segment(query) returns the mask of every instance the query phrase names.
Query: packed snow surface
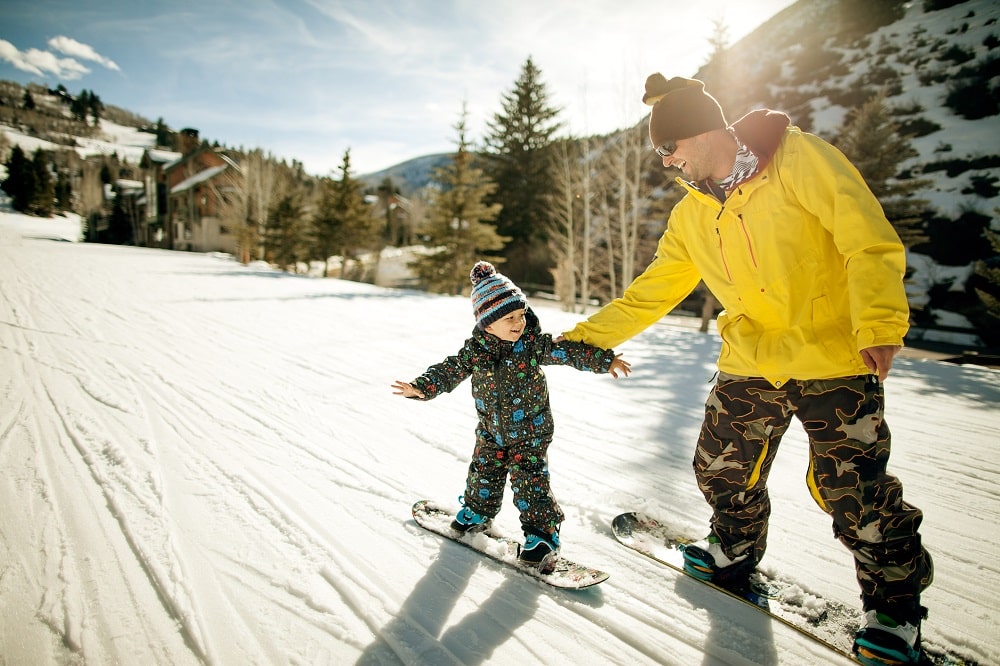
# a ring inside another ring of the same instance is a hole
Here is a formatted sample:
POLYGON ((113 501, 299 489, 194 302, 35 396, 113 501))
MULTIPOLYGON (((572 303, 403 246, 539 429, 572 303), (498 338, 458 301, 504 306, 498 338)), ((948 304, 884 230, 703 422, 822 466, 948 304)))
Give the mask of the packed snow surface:
MULTIPOLYGON (((550 455, 554 491, 567 515, 562 532, 565 556, 611 572, 610 580, 585 592, 558 591, 414 526, 409 507, 420 497, 458 504, 473 443, 474 409, 466 386, 426 404, 393 396, 389 386, 456 352, 474 324, 468 299, 293 276, 217 256, 77 243, 73 220, 38 220, 0 212, 0 664, 629 664, 835 664, 847 661, 748 607, 630 552, 613 540, 611 518, 624 510, 642 510, 701 536, 710 514, 693 481, 690 460, 720 341, 679 318, 668 318, 618 349, 633 365, 633 376, 619 380, 558 367, 548 369, 557 431, 550 455)), ((922 535, 938 566, 935 585, 924 594, 926 640, 988 664, 1000 663, 1000 456, 1000 392, 996 370, 899 357, 885 388, 895 445, 890 469, 904 481, 906 499, 926 512, 922 535)), ((852 562, 805 488, 806 441, 795 426, 784 440, 769 482, 774 509, 765 568, 795 573, 806 595, 857 604, 852 562)), ((544 329, 558 334, 580 318, 536 302, 544 329)), ((508 504, 497 521, 501 530, 518 537, 517 512, 508 504)))

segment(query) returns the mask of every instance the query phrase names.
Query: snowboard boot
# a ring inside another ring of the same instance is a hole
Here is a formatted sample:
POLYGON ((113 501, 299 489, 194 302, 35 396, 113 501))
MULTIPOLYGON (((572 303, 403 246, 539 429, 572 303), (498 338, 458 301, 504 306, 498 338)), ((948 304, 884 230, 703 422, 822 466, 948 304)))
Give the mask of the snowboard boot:
POLYGON ((491 519, 476 512, 467 506, 463 506, 450 525, 453 530, 462 533, 472 533, 485 531, 491 526, 491 519))
POLYGON ((750 575, 755 571, 755 562, 745 553, 732 559, 726 555, 718 537, 712 532, 706 538, 683 547, 684 571, 695 577, 735 592, 743 592, 748 589, 750 575))
POLYGON ((860 662, 868 666, 880 666, 921 663, 921 621, 926 615, 926 608, 919 605, 919 600, 909 604, 867 609, 856 634, 852 650, 860 662))
POLYGON ((530 529, 525 531, 525 543, 519 550, 518 559, 521 563, 537 568, 544 573, 554 565, 559 549, 560 543, 558 531, 550 533, 530 529))

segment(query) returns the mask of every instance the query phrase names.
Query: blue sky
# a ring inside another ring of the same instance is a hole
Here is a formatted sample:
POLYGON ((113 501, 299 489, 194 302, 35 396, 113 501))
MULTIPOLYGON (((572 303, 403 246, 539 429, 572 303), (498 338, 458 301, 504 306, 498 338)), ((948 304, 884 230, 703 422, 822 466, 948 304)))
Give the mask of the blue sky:
POLYGON ((104 101, 154 120, 162 117, 171 128, 195 127, 203 138, 230 146, 260 147, 278 157, 298 160, 315 176, 333 173, 349 147, 355 174, 377 171, 414 157, 455 149, 455 127, 464 101, 468 107, 468 137, 474 144, 482 141, 488 120, 501 109, 501 96, 511 89, 529 55, 537 65, 566 130, 576 135, 606 133, 638 122, 647 111, 640 101, 645 77, 654 71, 690 77, 707 59, 714 21, 723 21, 733 42, 788 5, 793 0, 706 0, 696 3, 667 0, 497 0, 491 3, 474 0, 36 0, 4 3, 0 10, 0 79, 63 85, 70 91, 93 90, 104 101))

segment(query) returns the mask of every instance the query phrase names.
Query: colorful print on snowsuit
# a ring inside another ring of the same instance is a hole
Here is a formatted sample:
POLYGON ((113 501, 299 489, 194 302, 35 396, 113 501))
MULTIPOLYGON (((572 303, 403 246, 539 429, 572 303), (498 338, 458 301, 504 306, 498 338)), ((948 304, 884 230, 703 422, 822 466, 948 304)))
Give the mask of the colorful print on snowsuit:
POLYGON ((411 383, 429 400, 454 389, 471 376, 473 398, 477 410, 476 445, 468 473, 464 503, 474 511, 491 518, 499 514, 508 473, 510 477, 514 503, 526 531, 553 532, 565 518, 551 491, 546 453, 554 430, 547 383, 542 365, 565 365, 584 371, 607 374, 615 357, 615 352, 582 343, 566 341, 555 342, 551 335, 541 333, 537 316, 529 307, 526 311, 526 329, 516 342, 508 342, 477 328, 458 353, 431 367, 411 383))
POLYGON ((931 557, 922 546, 918 531, 923 512, 903 501, 901 482, 886 471, 890 450, 890 432, 884 420, 884 393, 876 375, 805 381, 791 380, 779 390, 762 378, 744 378, 721 373, 706 403, 705 416, 693 463, 698 485, 713 509, 712 528, 731 556, 750 550, 758 563, 765 552, 770 509, 767 479, 781 439, 794 415, 801 421, 808 436, 810 449, 807 485, 816 504, 833 519, 834 534, 852 553, 866 609, 907 598, 929 586, 934 575, 931 557))

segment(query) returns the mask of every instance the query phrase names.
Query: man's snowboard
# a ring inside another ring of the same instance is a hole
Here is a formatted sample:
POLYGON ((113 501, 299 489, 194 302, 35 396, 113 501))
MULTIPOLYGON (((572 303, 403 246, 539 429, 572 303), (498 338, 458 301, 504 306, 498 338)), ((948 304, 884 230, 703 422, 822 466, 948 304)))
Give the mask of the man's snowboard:
POLYGON ((415 521, 421 527, 479 552, 496 561, 512 567, 554 587, 570 589, 579 589, 599 584, 609 577, 608 573, 570 561, 560 556, 543 572, 537 568, 519 562, 517 558, 519 543, 514 540, 490 530, 469 534, 452 529, 450 525, 457 511, 447 509, 429 500, 422 500, 415 503, 412 508, 412 514, 415 521))
MULTIPOLYGON (((623 545, 729 596, 744 602, 804 635, 849 658, 857 659, 851 652, 854 636, 860 617, 860 611, 840 603, 819 598, 806 592, 791 578, 769 576, 759 571, 754 573, 748 590, 734 592, 697 578, 684 571, 683 558, 683 546, 694 541, 656 520, 641 513, 624 513, 615 517, 612 523, 613 535, 623 545)), ((973 666, 973 662, 930 646, 925 643, 921 666, 973 666)))

